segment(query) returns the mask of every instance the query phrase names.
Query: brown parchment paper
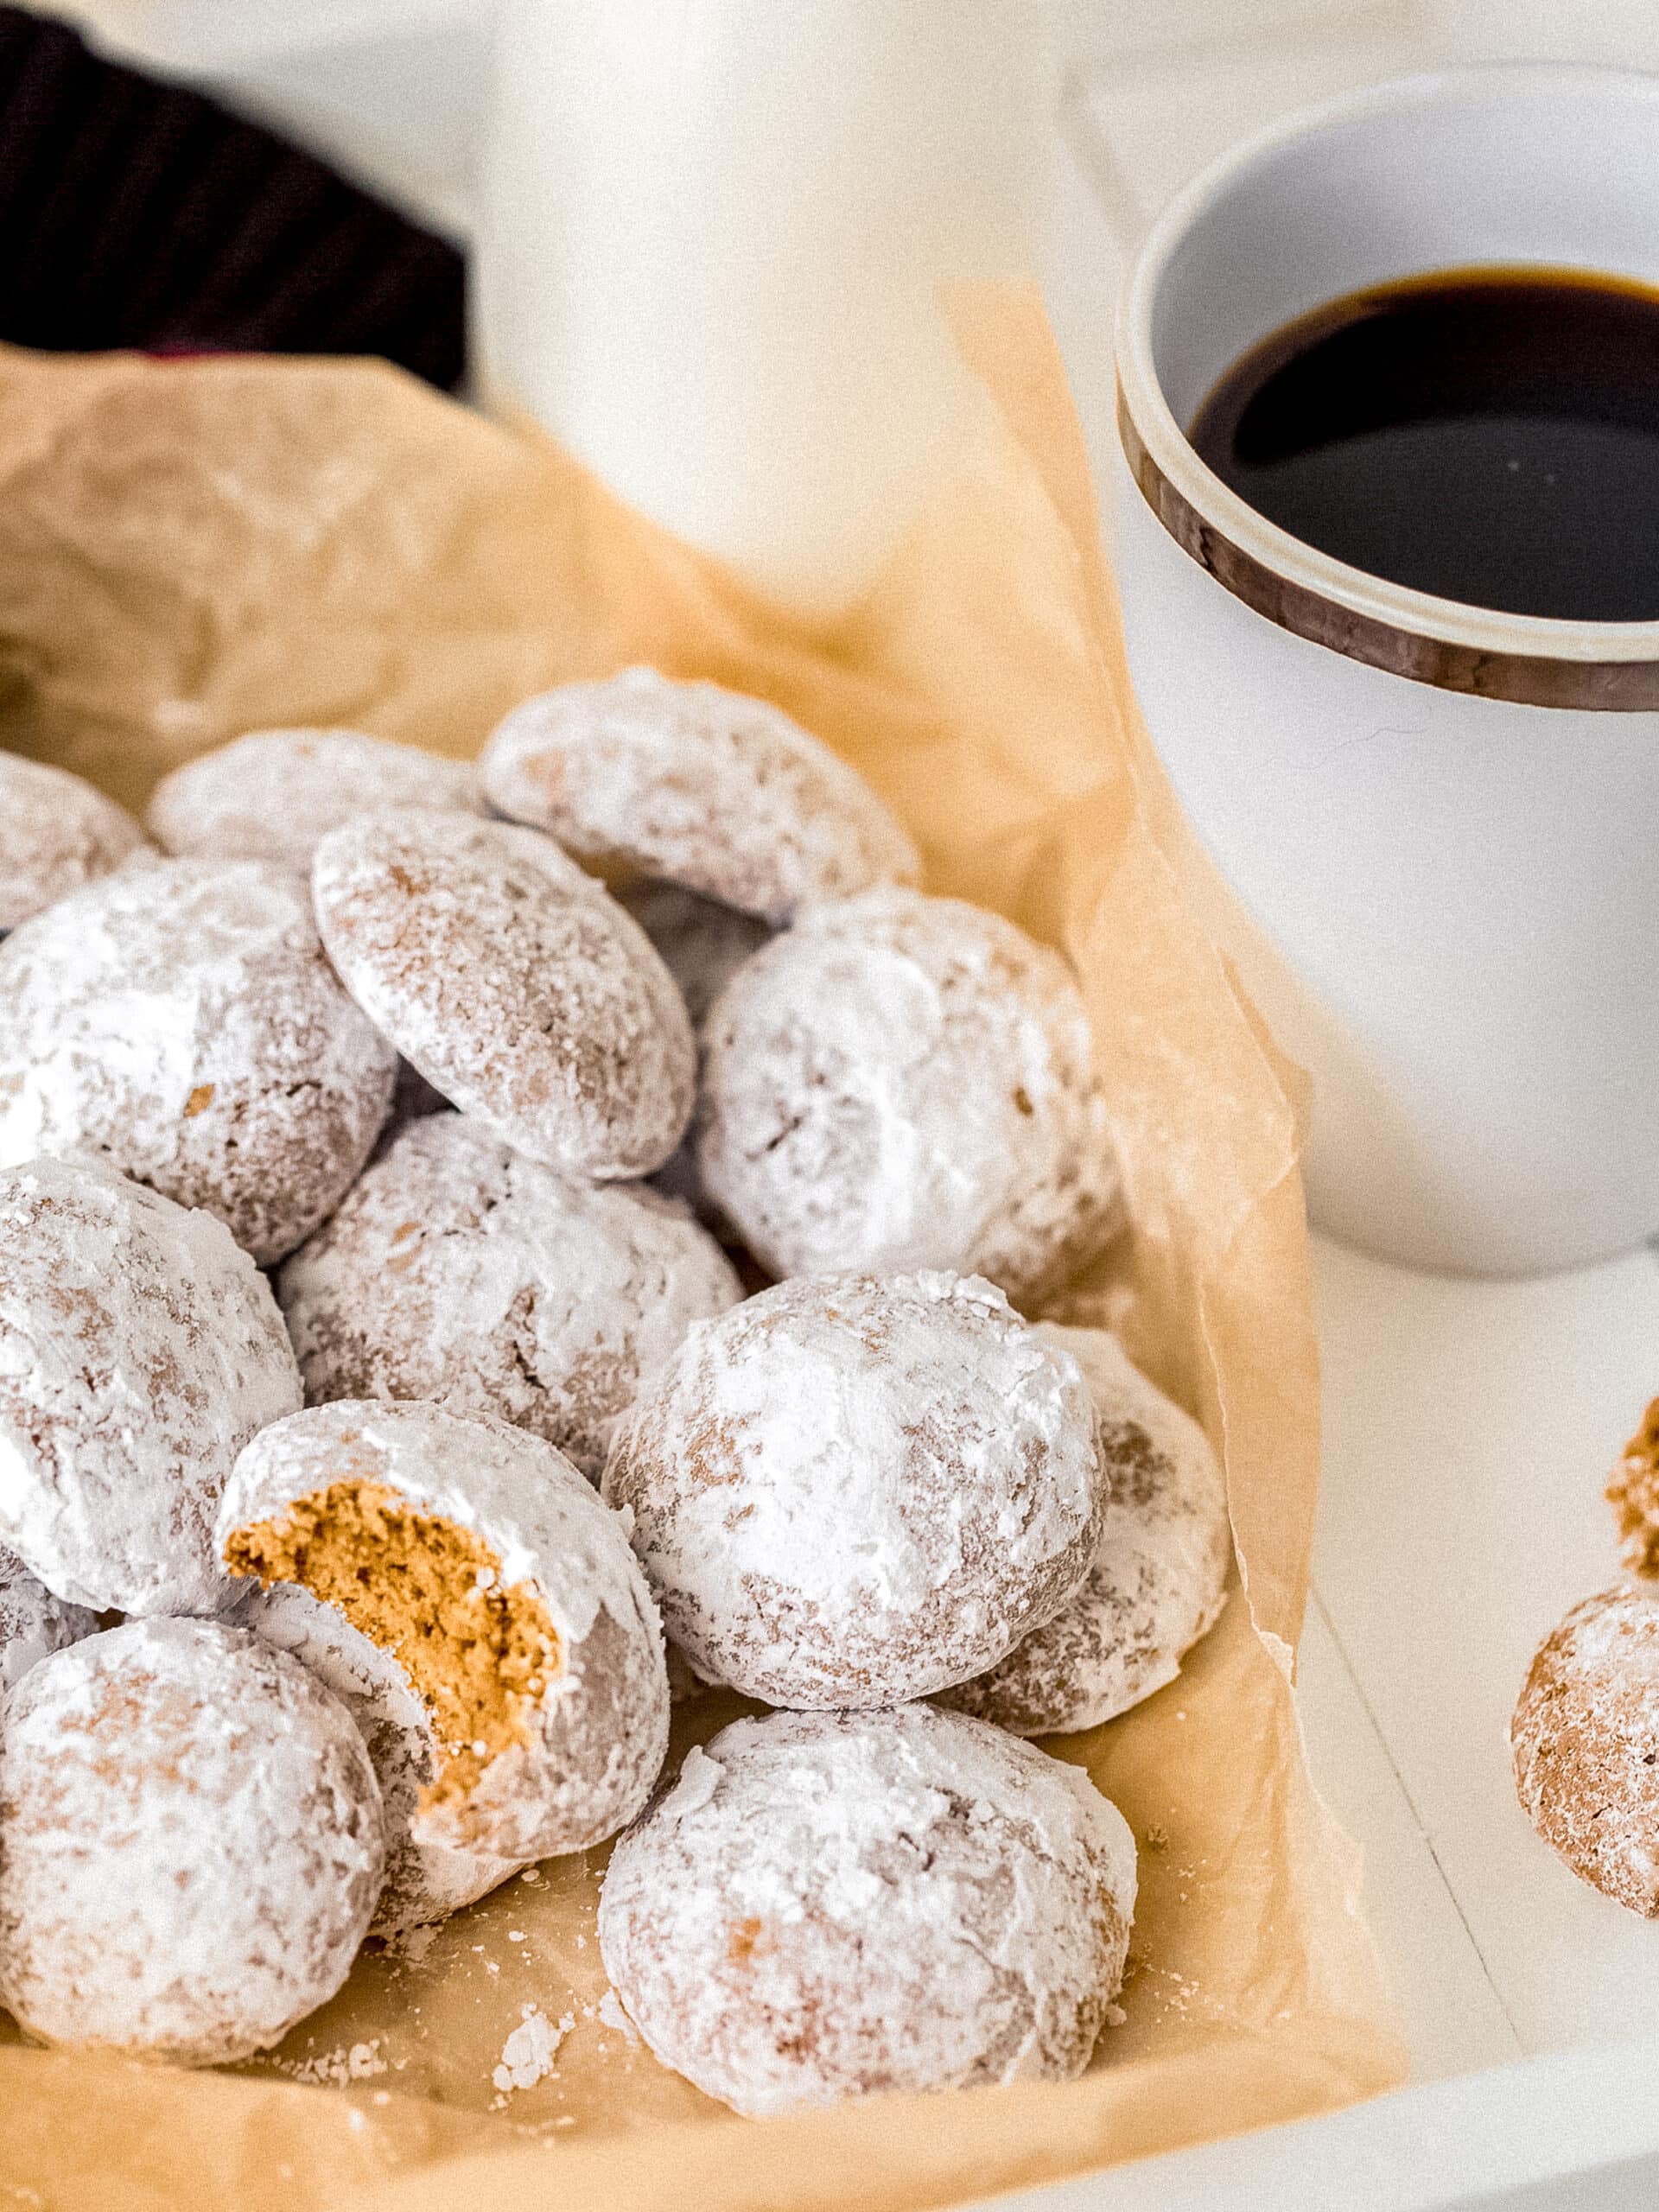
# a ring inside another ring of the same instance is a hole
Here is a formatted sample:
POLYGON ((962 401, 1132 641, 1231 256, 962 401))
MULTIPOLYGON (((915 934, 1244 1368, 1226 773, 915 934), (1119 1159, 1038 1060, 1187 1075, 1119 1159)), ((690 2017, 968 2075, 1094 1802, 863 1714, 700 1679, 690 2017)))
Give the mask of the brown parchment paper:
MULTIPOLYGON (((26 2050, 0 2022, 0 2206, 302 2212, 313 2208, 664 2212, 892 2212, 965 2200, 1338 2105, 1398 2081, 1403 2063, 1357 1908, 1355 1858, 1309 1787, 1288 1680, 1305 1592, 1317 1467, 1317 1377, 1298 1160, 1297 1087, 1198 921, 1212 892, 1135 716, 1080 436, 1037 296, 1001 288, 957 300, 958 342, 988 397, 982 433, 862 608, 828 637, 794 627, 613 501, 547 442, 514 435, 372 364, 0 356, 0 742, 73 766, 135 804, 166 768, 247 727, 341 722, 467 755, 505 709, 534 689, 641 659, 768 695, 838 747, 903 812, 926 854, 930 887, 995 906, 1068 952, 1082 977, 1116 1118, 1136 1231, 1064 1301, 1066 1318, 1109 1320, 1150 1371, 1198 1414, 1224 1452, 1243 1588, 1176 1685, 1109 1728, 1057 1744, 1121 1804, 1141 1841, 1141 1896, 1123 2012, 1083 2082, 932 2100, 880 2101, 766 2126, 741 2123, 651 2061, 608 2004, 593 1925, 602 1854, 550 1863, 397 1955, 365 1955, 343 1993, 268 2059, 227 2075, 191 2076, 26 2050), (504 2097, 492 2074, 528 2005, 569 2026, 547 2078, 504 2097)), ((681 1714, 676 1752, 737 1709, 714 1697, 681 1714)))

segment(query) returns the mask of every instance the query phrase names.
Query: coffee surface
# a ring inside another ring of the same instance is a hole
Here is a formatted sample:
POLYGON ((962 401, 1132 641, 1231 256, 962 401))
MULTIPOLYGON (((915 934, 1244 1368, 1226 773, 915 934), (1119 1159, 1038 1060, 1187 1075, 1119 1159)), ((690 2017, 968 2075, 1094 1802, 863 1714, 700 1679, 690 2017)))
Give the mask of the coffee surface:
POLYGON ((1375 576, 1475 607, 1541 617, 1611 622, 1659 620, 1659 290, 1579 270, 1483 268, 1442 272, 1346 296, 1297 319, 1252 348, 1227 371, 1200 407, 1189 434, 1202 460, 1260 513, 1306 543, 1375 576))

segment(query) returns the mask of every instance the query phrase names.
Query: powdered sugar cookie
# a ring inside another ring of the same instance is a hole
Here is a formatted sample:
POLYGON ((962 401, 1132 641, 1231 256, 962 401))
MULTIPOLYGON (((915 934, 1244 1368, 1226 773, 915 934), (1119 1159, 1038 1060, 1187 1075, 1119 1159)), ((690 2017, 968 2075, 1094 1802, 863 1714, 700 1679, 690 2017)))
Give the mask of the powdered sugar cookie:
POLYGON ((673 1638, 706 1679, 790 1707, 867 1707, 903 1702, 981 1674, 1064 1605, 1088 1569, 1103 1512, 1092 1409, 1076 1361, 1033 1332, 988 1283, 936 1274, 890 1278, 852 1275, 786 1282, 689 1332, 679 1352, 650 1379, 616 1432, 602 1494, 633 1514, 633 1535, 673 1638))
POLYGON ((255 1432, 299 1407, 301 1381, 277 1306, 266 1282, 219 1223, 124 1179, 103 1163, 77 1158, 0 1171, 0 1537, 58 1597, 79 1605, 142 1614, 217 1611, 232 1594, 216 1560, 213 1516, 235 1456, 255 1432))
POLYGON ((1084 2071, 1122 1977, 1136 1893, 1135 1850, 1127 1823, 1085 1774, 971 1719, 917 1707, 863 1714, 778 1713, 732 1725, 687 1758, 677 1780, 613 1851, 600 1904, 599 1930, 604 1967, 654 2054, 705 2092, 751 2117, 770 2116, 868 2094, 1072 2079, 1084 2071))
POLYGON ((365 1162, 391 1103, 396 1055, 342 988, 322 951, 302 881, 269 863, 177 861, 112 877, 65 900, 13 933, 0 953, 0 1160, 10 1165, 45 1154, 91 1150, 182 1205, 207 1209, 263 1264, 279 1259, 332 1211, 365 1162))
POLYGON ((30 2036, 50 2044, 200 2065, 226 2063, 271 2045, 343 1984, 372 1913, 384 1866, 379 1792, 362 1740, 346 1710, 293 1659, 219 1622, 144 1621, 86 1639, 38 1665, 11 1695, 0 1758, 0 1997, 30 2036))
POLYGON ((556 1445, 596 1484, 615 1424, 644 1375, 675 1351, 691 1321, 725 1311, 741 1295, 735 1275, 715 1242, 672 1203, 639 1186, 595 1185, 518 1155, 486 1128, 459 1115, 414 1122, 365 1173, 330 1221, 283 1267, 277 1287, 311 1403, 344 1398, 424 1399, 465 1414, 495 1414, 556 1445))
POLYGON ((383 1802, 386 1854, 385 1878, 368 1933, 383 1938, 442 1920, 495 1889, 519 1870, 522 1861, 416 1840, 410 1832, 422 1794, 435 1779, 440 1757, 432 1716, 398 1659, 353 1628, 341 1611, 296 1585, 277 1584, 266 1590, 254 1589, 235 1611, 236 1623, 296 1659, 350 1711, 368 1750, 383 1802))
POLYGON ((1659 1917, 1659 1597, 1646 1590, 1617 1588, 1590 1598, 1572 1610, 1539 1646, 1511 1719, 1510 1738, 1517 1794, 1534 1827, 1577 1876, 1625 1906, 1649 1917, 1659 1917))
POLYGON ((778 1275, 839 1269, 938 1267, 983 1274, 1020 1299, 1037 1299, 1070 1274, 1122 1224, 1120 1185, 1082 999, 1065 963, 998 916, 964 904, 892 887, 809 915, 741 968, 706 1020, 697 1161, 705 1187, 756 1256, 778 1275))
POLYGON ((0 932, 8 931, 76 890, 111 874, 149 849, 143 830, 131 816, 89 782, 60 768, 8 753, 0 753, 0 932))
POLYGON ((90 1610, 57 1599, 27 1568, 13 1552, 0 1545, 0 1706, 7 1694, 37 1662, 96 1631, 97 1616, 90 1610))
POLYGON ((354 1629, 395 1658, 432 1713, 438 1764, 409 1824, 413 1842, 523 1861, 591 1847, 634 1817, 652 1789, 667 1746, 668 1694, 660 1624, 622 1524, 556 1448, 497 1421, 465 1421, 432 1406, 353 1402, 311 1409, 264 1431, 239 1458, 219 1518, 221 1549, 233 1573, 300 1585, 342 1611, 354 1629))
POLYGON ((474 766, 348 728, 268 728, 246 734, 185 764, 163 778, 151 796, 146 818, 150 833, 168 853, 218 860, 255 859, 305 870, 321 837, 359 812, 408 807, 483 813, 474 766))
POLYGON ((677 1146, 690 1113, 696 1084, 695 1044, 680 995, 645 935, 602 887, 535 831, 449 814, 363 815, 326 837, 317 851, 312 882, 321 937, 346 986, 379 1028, 442 1093, 530 1157, 602 1180, 637 1176, 660 1166, 677 1146))
POLYGON ((1040 1325, 1036 1333, 1071 1353, 1084 1373, 1098 1419, 1102 1463, 1110 1494, 1096 1554, 1084 1583, 1060 1611, 987 1674, 942 1694, 940 1701, 1025 1737, 1092 1728, 1130 1708, 1177 1677, 1184 1655, 1209 1630, 1222 1610, 1232 1553, 1224 1480, 1204 1430, 1135 1369, 1115 1338, 1104 1331, 1040 1325))
POLYGON ((880 882, 915 880, 920 862, 907 834, 868 786, 831 751, 772 704, 704 683, 673 683, 652 668, 634 667, 606 682, 569 684, 523 702, 493 732, 479 762, 486 797, 501 813, 548 832, 582 860, 634 868, 781 925, 808 904, 849 896, 880 882))

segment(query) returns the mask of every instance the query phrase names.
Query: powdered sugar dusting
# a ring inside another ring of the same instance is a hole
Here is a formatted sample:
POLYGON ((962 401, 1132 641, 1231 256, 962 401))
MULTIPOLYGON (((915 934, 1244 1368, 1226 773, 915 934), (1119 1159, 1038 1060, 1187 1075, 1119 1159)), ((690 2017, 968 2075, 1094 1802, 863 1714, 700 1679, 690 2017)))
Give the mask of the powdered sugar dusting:
POLYGON ((545 1606, 558 1640, 562 1663, 541 1698, 538 1736, 497 1754, 463 1802, 423 1807, 410 1824, 414 1841, 521 1862, 592 1847, 638 1813, 655 1783, 667 1747, 669 1703, 660 1623, 640 1569, 616 1520, 569 1462, 549 1444, 495 1420, 463 1420, 432 1406, 355 1401, 310 1409, 264 1430, 239 1457, 219 1515, 220 1545, 238 1529, 280 1517, 289 1505, 343 1480, 391 1490, 426 1513, 476 1532, 497 1554, 503 1582, 531 1584, 545 1606))
POLYGON ((311 1402, 354 1396, 428 1400, 460 1414, 493 1414, 556 1445, 597 1482, 616 1420, 632 1400, 640 1380, 677 1349, 690 1323, 735 1305, 741 1293, 730 1265, 711 1237, 675 1205, 637 1186, 599 1186, 524 1159, 475 1122, 452 1115, 411 1124, 364 1176, 334 1217, 283 1268, 278 1287, 311 1402))
POLYGON ((503 2045, 501 2060, 493 2072, 493 2085, 503 2096, 534 2088, 552 2071, 558 2050, 575 2023, 569 2013, 556 2024, 535 2005, 525 2005, 520 2024, 509 2033, 503 2045))
POLYGON ((168 852, 219 859, 252 858, 305 870, 321 836, 361 811, 403 807, 482 813, 483 804, 474 766, 350 729, 295 728, 251 731, 187 763, 162 779, 151 796, 146 819, 152 834, 168 852))
POLYGON ((140 1613, 217 1611, 232 1595, 213 1545, 213 1516, 236 1454, 259 1428, 298 1408, 302 1389, 294 1357, 269 1287, 219 1223, 127 1181, 102 1164, 78 1158, 0 1171, 0 1536, 58 1594, 78 1605, 140 1613))
POLYGON ((12 929, 85 886, 111 874, 123 865, 151 857, 143 830, 130 815, 87 781, 54 766, 0 751, 0 933, 12 929))
POLYGON ((671 1793, 616 1847, 601 1902, 600 1934, 604 1963, 632 2020, 658 2057, 741 2112, 760 2117, 874 2093, 1071 2078, 1083 2070, 1122 1979, 1136 1890, 1133 1837, 1110 1802, 1035 1751, 980 1723, 922 1707, 863 1715, 779 1713, 729 1726, 709 1746, 722 1775, 719 1792, 690 1812, 671 1793))
POLYGON ((531 1157, 606 1180, 644 1174, 660 1166, 677 1145, 693 1106, 696 1064, 690 1022, 676 987, 644 934, 611 897, 547 838, 528 830, 448 814, 363 814, 323 839, 314 861, 313 893, 323 941, 353 996, 417 1070, 446 1096, 531 1157))
POLYGON ((1094 1560, 1081 1587, 1054 1618, 1021 1643, 989 1673, 943 1694, 943 1702, 1023 1735, 1073 1732, 1100 1726, 1176 1678, 1183 1656, 1211 1628, 1223 1607, 1232 1548, 1223 1473, 1203 1430, 1134 1368, 1114 1338, 1102 1331, 1040 1325, 1037 1333, 1074 1356, 1084 1375, 1099 1423, 1103 1469, 1110 1493, 1094 1560))
POLYGON ((1082 998, 1065 963, 1001 918, 962 903, 891 887, 810 914, 740 969, 708 1016, 696 1161, 707 1191, 763 1263, 779 1275, 842 1268, 944 1267, 988 1275, 1018 1298, 1035 1298, 1062 1280, 1122 1225, 1121 1187, 1082 998))
POLYGON ((173 861, 108 877, 15 931, 0 954, 0 1149, 3 1164, 74 1149, 92 1150, 182 1205, 206 1207, 264 1264, 283 1256, 334 1208, 366 1160, 390 1105, 397 1056, 343 990, 323 954, 302 882, 267 863, 173 861))
POLYGON ((836 1276, 784 1284, 690 1332, 679 1353, 645 1388, 618 1433, 604 1484, 606 1498, 635 1511, 634 1541, 659 1596, 671 1633, 702 1676, 783 1705, 868 1707, 904 1700, 981 1672, 1060 1607, 1084 1574, 1102 1515, 1091 1409, 1076 1362, 1029 1331, 992 1285, 938 1273, 904 1277, 836 1276))
POLYGON ((0 1844, 7 1874, 0 1896, 0 1997, 30 2034, 51 2043, 206 2064, 226 2063, 269 2046, 343 1984, 370 1918, 384 1866, 379 1794, 365 1747, 346 1711, 295 1661, 238 1630, 215 1623, 146 1620, 86 1639, 39 1665, 11 1694, 0 1760, 0 1844))
POLYGON ((45 1657, 97 1631, 97 1615, 86 1608, 67 1604, 51 1594, 13 1553, 0 1545, 0 1701, 35 1664, 45 1657))
POLYGON ((493 733, 480 762, 488 798, 502 813, 549 832, 582 858, 629 866, 781 925, 807 903, 849 896, 882 880, 914 881, 920 862, 908 836, 872 790, 831 751, 772 705, 706 683, 674 683, 650 667, 632 667, 607 682, 570 684, 524 702, 493 733))

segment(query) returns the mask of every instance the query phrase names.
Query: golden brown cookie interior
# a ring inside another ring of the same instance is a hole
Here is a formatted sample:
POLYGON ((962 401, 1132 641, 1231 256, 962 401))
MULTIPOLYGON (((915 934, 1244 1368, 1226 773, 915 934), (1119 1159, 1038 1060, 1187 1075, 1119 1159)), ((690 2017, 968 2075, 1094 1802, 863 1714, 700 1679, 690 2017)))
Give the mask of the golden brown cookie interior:
POLYGON ((1648 1580, 1659 1579, 1659 1397, 1649 1405, 1640 1428, 1630 1440, 1607 1485, 1605 1495, 1615 1511, 1624 1564, 1630 1573, 1648 1580))
POLYGON ((397 1491, 372 1482, 345 1479, 295 1500, 279 1517, 235 1530, 225 1547, 226 1563, 233 1573, 300 1585, 340 1610, 360 1633, 396 1656, 432 1715, 439 1764, 423 1805, 463 1802, 498 1754, 531 1738, 535 1713, 562 1664, 559 1640, 545 1605, 529 1584, 503 1585, 497 1553, 473 1530, 417 1509, 397 1491))

